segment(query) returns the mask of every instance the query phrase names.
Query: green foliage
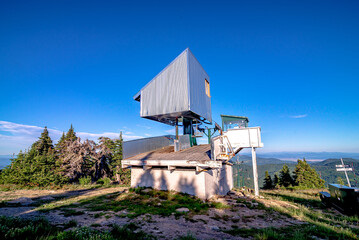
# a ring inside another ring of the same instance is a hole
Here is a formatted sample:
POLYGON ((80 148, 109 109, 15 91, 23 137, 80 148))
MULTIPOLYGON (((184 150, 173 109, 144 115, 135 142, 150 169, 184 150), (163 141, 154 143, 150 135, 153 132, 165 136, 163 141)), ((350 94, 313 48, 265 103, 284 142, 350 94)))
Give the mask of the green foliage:
POLYGON ((200 213, 206 211, 211 207, 226 208, 229 207, 223 204, 217 205, 213 205, 209 203, 205 203, 201 200, 188 194, 174 192, 172 191, 161 191, 153 189, 140 188, 130 189, 129 193, 123 193, 97 197, 81 201, 81 205, 85 208, 91 211, 109 211, 118 212, 126 209, 129 213, 125 216, 132 218, 145 214, 151 214, 165 216, 169 216, 173 214, 176 216, 184 215, 186 213, 177 212, 176 209, 185 207, 189 209, 190 212, 195 213, 200 213))
POLYGON ((293 178, 291 177, 289 169, 287 165, 285 164, 280 172, 279 183, 280 186, 287 187, 291 185, 293 185, 293 178))
POLYGON ((45 237, 51 234, 55 234, 58 230, 57 228, 50 225, 47 220, 43 219, 25 220, 26 219, 16 218, 10 217, 0 216, 0 239, 40 239, 41 237, 45 237))
POLYGON ((71 123, 71 126, 67 133, 66 132, 65 141, 73 141, 77 140, 77 137, 73 127, 71 123))
POLYGON ((37 151, 38 155, 44 155, 53 149, 53 146, 52 141, 50 137, 46 125, 44 128, 44 131, 42 132, 40 137, 38 141, 33 144, 33 149, 34 147, 37 151))
POLYGON ((337 183, 344 186, 345 185, 344 180, 340 177, 337 178, 337 183))
POLYGON ((265 177, 264 182, 263 189, 272 189, 273 187, 273 183, 271 177, 268 172, 269 171, 265 171, 265 177))
POLYGON ((48 134, 46 126, 38 141, 34 143, 29 151, 24 153, 20 152, 16 158, 11 159, 11 164, 1 171, 0 178, 0 184, 16 184, 24 186, 39 186, 41 187, 46 186, 63 185, 68 179, 60 174, 60 166, 53 149, 52 141, 48 134))
POLYGON ((97 184, 101 184, 105 186, 109 186, 111 183, 111 179, 106 177, 105 178, 99 179, 97 182, 97 184))
MULTIPOLYGON (((0 216, 0 239, 26 239, 30 240, 34 239, 46 239, 69 240, 83 240, 92 239, 105 240, 126 239, 131 240, 154 239, 153 237, 142 231, 138 231, 138 227, 132 223, 123 226, 113 225, 110 231, 105 232, 92 229, 88 227, 83 227, 75 228, 69 231, 63 231, 63 229, 54 226, 44 219, 40 219, 28 220, 19 218, 0 216)), ((77 221, 70 221, 64 225, 64 229, 77 226, 77 221)))
POLYGON ((123 158, 123 142, 122 133, 121 131, 119 138, 120 139, 112 139, 105 137, 101 137, 100 139, 100 143, 105 145, 106 147, 110 149, 111 153, 111 160, 109 163, 110 168, 113 173, 114 173, 115 179, 119 184, 129 184, 130 182, 130 170, 128 169, 122 169, 121 166, 121 162, 123 158))
POLYGON ((311 168, 309 164, 307 163, 305 159, 301 160, 298 160, 295 169, 293 173, 294 175, 294 181, 295 185, 305 189, 306 188, 323 188, 324 186, 325 181, 321 179, 315 169, 311 168))
POLYGON ((33 144, 29 150, 23 153, 22 151, 15 157, 11 160, 11 164, 0 172, 0 184, 7 186, 15 185, 33 187, 60 186, 67 183, 80 181, 81 186, 91 184, 91 180, 95 181, 99 179, 99 183, 103 184, 107 186, 112 182, 110 178, 115 174, 119 183, 125 184, 129 184, 130 180, 130 170, 121 169, 122 151, 122 133, 119 139, 112 140, 108 138, 100 138, 100 144, 87 140, 83 142, 78 141, 72 124, 67 133, 63 133, 55 148, 54 147, 46 126, 37 141, 33 144), (88 176, 80 180, 79 177, 88 176))
POLYGON ((85 177, 81 177, 79 180, 79 184, 83 186, 88 185, 89 185, 93 182, 92 181, 90 176, 83 176, 85 177))
POLYGON ((78 225, 77 221, 75 220, 70 220, 70 221, 64 224, 64 229, 75 227, 78 225))
POLYGON ((274 177, 273 183, 273 187, 277 187, 279 184, 279 179, 278 174, 275 174, 274 177))

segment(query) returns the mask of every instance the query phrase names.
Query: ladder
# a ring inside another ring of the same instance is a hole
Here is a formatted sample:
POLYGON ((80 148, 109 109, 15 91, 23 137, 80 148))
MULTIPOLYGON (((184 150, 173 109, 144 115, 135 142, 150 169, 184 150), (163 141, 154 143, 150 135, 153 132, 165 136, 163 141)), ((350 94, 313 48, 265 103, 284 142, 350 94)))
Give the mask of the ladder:
POLYGON ((222 160, 229 161, 235 154, 227 136, 223 135, 220 138, 220 144, 219 142, 220 151, 216 157, 217 160, 222 160))

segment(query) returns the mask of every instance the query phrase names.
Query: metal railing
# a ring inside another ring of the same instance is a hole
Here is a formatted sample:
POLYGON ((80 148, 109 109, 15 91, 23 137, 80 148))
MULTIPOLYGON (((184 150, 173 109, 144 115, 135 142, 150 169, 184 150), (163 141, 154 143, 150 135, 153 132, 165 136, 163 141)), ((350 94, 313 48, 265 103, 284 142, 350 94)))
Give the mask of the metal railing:
POLYGON ((128 141, 123 142, 123 159, 125 159, 136 155, 142 153, 155 150, 158 149, 168 146, 173 146, 175 137, 174 135, 164 135, 166 136, 161 136, 155 137, 145 138, 128 141))

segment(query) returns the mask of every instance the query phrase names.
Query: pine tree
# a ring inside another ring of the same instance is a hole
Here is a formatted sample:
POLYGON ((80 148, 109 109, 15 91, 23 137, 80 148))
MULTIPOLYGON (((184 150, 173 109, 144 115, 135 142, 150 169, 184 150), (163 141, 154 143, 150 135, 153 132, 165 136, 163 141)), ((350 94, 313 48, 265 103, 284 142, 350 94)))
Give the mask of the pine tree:
POLYGON ((45 125, 44 130, 41 134, 41 135, 39 139, 34 145, 34 148, 35 146, 38 152, 40 156, 47 153, 49 149, 53 149, 53 146, 52 141, 49 135, 49 133, 46 126, 45 125))
POLYGON ((66 142, 67 140, 74 141, 78 138, 77 137, 73 127, 71 123, 71 126, 67 133, 66 134, 65 138, 66 142))
POLYGON ((312 169, 308 163, 307 163, 305 159, 301 160, 298 160, 294 172, 293 171, 295 185, 296 185, 302 188, 322 188, 324 187, 324 183, 325 181, 321 179, 319 175, 313 167, 312 169))
POLYGON ((293 180, 290 174, 290 172, 288 166, 285 164, 280 172, 279 185, 285 187, 287 187, 293 184, 293 180))
POLYGON ((263 189, 272 189, 273 187, 273 185, 271 177, 268 172, 269 171, 265 171, 265 175, 263 189))
POLYGON ((277 187, 279 184, 279 179, 278 174, 275 174, 274 177, 273 183, 273 187, 277 187))
POLYGON ((56 148, 60 148, 64 145, 65 139, 65 134, 63 131, 62 135, 56 145, 56 148))
POLYGON ((7 184, 16 184, 30 186, 37 186, 60 185, 66 182, 68 180, 59 174, 60 167, 57 163, 51 139, 48 134, 47 128, 45 127, 43 132, 39 138, 26 153, 20 152, 16 158, 11 159, 11 164, 0 172, 0 183, 7 184))
POLYGON ((112 171, 115 176, 116 180, 119 184, 128 184, 130 180, 130 170, 121 168, 121 163, 123 156, 123 142, 122 133, 121 131, 119 138, 119 139, 112 140, 112 139, 104 137, 100 138, 100 143, 105 145, 110 149, 112 153, 112 157, 109 165, 112 171))

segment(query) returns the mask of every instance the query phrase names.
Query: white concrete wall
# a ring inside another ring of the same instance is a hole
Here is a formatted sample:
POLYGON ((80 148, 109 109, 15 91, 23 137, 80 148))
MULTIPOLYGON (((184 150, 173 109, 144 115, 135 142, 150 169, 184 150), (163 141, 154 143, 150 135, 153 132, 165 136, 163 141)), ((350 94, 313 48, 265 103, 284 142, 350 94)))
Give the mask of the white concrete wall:
POLYGON ((177 169, 173 171, 170 171, 166 169, 152 169, 144 170, 141 168, 132 168, 131 173, 131 187, 150 187, 162 190, 173 190, 186 193, 197 196, 203 199, 207 199, 216 194, 221 195, 225 195, 233 187, 232 166, 227 165, 223 165, 222 169, 214 169, 198 173, 194 170, 183 170, 177 169))

